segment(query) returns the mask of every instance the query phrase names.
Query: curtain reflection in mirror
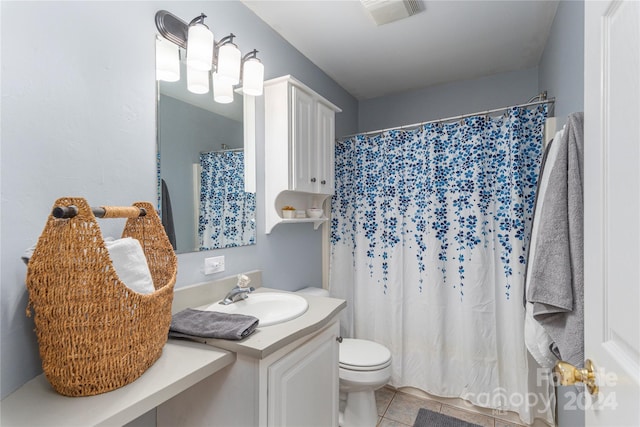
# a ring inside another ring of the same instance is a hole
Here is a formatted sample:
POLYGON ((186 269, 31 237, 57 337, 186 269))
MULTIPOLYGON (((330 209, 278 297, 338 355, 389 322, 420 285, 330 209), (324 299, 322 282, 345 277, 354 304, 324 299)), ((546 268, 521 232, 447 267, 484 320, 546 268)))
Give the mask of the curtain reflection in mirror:
POLYGON ((256 229, 255 218, 255 194, 244 192, 244 151, 221 151, 200 154, 201 177, 200 186, 200 203, 198 227, 199 250, 206 250, 255 244, 256 229))

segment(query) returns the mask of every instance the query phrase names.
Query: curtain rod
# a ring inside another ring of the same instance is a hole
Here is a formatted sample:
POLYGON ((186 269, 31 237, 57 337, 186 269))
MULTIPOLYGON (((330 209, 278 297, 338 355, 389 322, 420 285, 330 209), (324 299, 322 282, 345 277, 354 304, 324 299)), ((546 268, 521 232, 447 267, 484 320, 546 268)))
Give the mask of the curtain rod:
POLYGON ((226 152, 239 152, 244 151, 244 148, 228 148, 224 149, 207 151, 200 152, 199 154, 221 153, 226 152))
POLYGON ((521 104, 473 113, 438 119, 407 125, 400 126, 378 130, 363 132, 340 137, 336 141, 341 142, 345 139, 359 135, 367 135, 380 133, 392 130, 400 130, 408 128, 415 128, 431 123, 437 123, 458 120, 470 117, 486 115, 508 110, 508 109, 513 108, 532 106, 542 104, 555 102, 555 98, 551 98, 549 99, 521 104))

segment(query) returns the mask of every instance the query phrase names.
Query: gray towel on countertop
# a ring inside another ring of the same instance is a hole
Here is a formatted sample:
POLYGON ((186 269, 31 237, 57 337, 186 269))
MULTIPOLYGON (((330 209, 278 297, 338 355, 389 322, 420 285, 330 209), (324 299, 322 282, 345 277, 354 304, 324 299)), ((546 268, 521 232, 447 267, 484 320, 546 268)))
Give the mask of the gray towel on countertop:
POLYGON ((188 308, 173 315, 169 331, 169 337, 189 337, 212 338, 234 340, 239 340, 245 338, 255 331, 259 322, 256 317, 238 314, 230 314, 212 311, 205 311, 188 308))
POLYGON ((556 344, 562 359, 577 366, 582 366, 584 362, 584 315, 583 194, 583 113, 574 113, 568 116, 563 136, 552 143, 560 145, 556 160, 553 164, 545 167, 552 167, 540 217, 534 261, 531 266, 530 280, 527 284, 527 301, 533 303, 534 318, 541 324, 556 344))

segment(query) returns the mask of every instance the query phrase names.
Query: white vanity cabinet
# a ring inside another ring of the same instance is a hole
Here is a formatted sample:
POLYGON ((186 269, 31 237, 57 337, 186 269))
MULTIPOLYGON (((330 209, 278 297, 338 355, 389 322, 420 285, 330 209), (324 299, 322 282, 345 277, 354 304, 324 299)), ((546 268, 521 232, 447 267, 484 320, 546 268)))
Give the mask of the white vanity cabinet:
MULTIPOLYGON (((335 113, 342 110, 291 76, 284 76, 265 82, 264 92, 265 110, 265 190, 267 207, 266 222, 266 232, 269 233, 276 224, 283 222, 302 222, 299 217, 295 221, 283 220, 281 212, 282 207, 290 205, 301 211, 311 207, 322 208, 325 200, 334 193, 334 155, 335 133, 335 113)), ((306 218, 317 225, 327 219, 315 220, 306 218)))
POLYGON ((268 392, 267 425, 271 427, 288 426, 337 426, 338 420, 338 371, 339 361, 337 337, 339 331, 330 328, 303 346, 293 351, 268 367, 267 372, 268 382, 267 386, 268 392))
POLYGON ((310 426, 325 427, 338 426, 339 385, 338 381, 338 342, 339 328, 336 318, 323 328, 291 343, 263 359, 258 359, 238 353, 236 363, 199 383, 158 407, 157 416, 157 426, 224 426, 297 427, 310 426))

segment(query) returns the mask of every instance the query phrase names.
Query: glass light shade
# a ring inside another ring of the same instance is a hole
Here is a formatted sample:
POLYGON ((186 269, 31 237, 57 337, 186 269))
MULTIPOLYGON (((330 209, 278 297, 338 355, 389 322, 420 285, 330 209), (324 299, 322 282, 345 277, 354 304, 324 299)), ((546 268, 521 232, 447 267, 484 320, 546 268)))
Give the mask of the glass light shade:
POLYGON ((264 65, 256 58, 249 58, 244 62, 243 69, 243 93, 253 96, 261 96, 263 92, 264 70, 264 65))
POLYGON ((172 82, 178 81, 180 78, 180 72, 179 51, 178 46, 171 42, 157 37, 156 42, 156 78, 163 81, 172 82))
POLYGON ((219 47, 217 62, 217 68, 218 78, 232 85, 239 84, 241 59, 241 52, 234 43, 228 43, 219 47))
POLYGON ((193 25, 189 26, 187 44, 187 65, 195 70, 206 71, 210 71, 212 68, 214 41, 214 35, 205 25, 198 23, 193 25))
POLYGON ((234 94, 233 89, 233 85, 220 78, 220 77, 217 73, 213 73, 213 91, 214 101, 223 104, 232 103, 234 94))
POLYGON ((209 72, 195 69, 187 66, 187 89, 191 92, 197 94, 205 94, 209 92, 209 72))

